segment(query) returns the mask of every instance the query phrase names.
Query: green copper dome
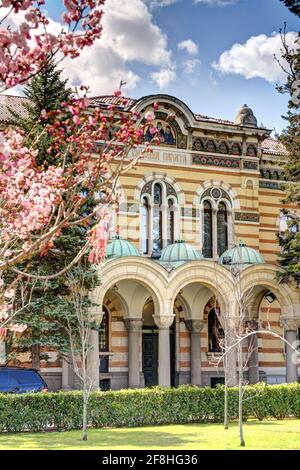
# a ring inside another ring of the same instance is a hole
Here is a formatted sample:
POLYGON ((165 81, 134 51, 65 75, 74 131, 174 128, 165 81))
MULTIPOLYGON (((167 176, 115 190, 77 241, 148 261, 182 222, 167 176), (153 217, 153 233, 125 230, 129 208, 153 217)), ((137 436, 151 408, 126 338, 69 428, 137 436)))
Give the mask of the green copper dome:
POLYGON ((223 253, 219 260, 219 263, 227 267, 234 267, 238 269, 244 269, 249 266, 257 264, 265 263, 263 256, 256 250, 252 248, 248 247, 244 243, 240 242, 239 244, 228 250, 223 253))
POLYGON ((126 240, 121 239, 118 235, 111 240, 106 249, 106 258, 109 259, 115 259, 121 257, 136 256, 140 256, 140 254, 136 247, 131 243, 126 240))
POLYGON ((198 260, 203 259, 202 254, 197 251, 194 247, 188 244, 183 241, 176 241, 175 243, 168 246, 162 250, 161 255, 159 262, 164 265, 167 264, 172 265, 176 267, 186 262, 198 260))

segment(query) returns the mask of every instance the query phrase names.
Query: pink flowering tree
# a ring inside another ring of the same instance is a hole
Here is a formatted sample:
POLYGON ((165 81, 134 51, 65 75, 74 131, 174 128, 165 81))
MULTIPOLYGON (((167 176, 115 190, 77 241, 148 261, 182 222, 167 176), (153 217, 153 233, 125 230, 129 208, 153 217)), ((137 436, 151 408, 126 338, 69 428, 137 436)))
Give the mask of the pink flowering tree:
POLYGON ((46 0, 2 0, 0 7, 0 79, 5 89, 25 82, 41 70, 49 60, 59 53, 66 57, 76 58, 83 48, 90 46, 101 36, 102 27, 101 26, 102 10, 105 0, 62 0, 65 8, 61 21, 62 25, 61 31, 56 34, 50 33, 47 29, 49 21, 44 12, 50 2, 46 0))
MULTIPOLYGON (((53 166, 40 166, 36 163, 37 153, 33 146, 28 144, 26 137, 19 129, 7 129, 0 136, 0 335, 4 335, 7 328, 20 332, 27 328, 25 324, 15 325, 12 320, 14 315, 14 296, 16 280, 35 276, 26 272, 26 264, 33 256, 46 254, 65 227, 82 226, 86 234, 86 242, 69 265, 48 277, 61 275, 87 254, 90 262, 97 264, 103 260, 108 237, 108 228, 111 206, 117 197, 115 189, 118 177, 132 166, 143 153, 149 151, 149 144, 135 159, 130 159, 131 150, 141 143, 144 135, 144 125, 137 125, 139 114, 122 111, 126 106, 126 99, 121 97, 120 91, 116 92, 118 105, 111 106, 104 111, 90 108, 86 88, 81 86, 81 95, 61 105, 61 109, 53 112, 54 121, 43 130, 52 136, 49 152, 56 157, 57 164, 53 166), (82 210, 91 194, 96 198, 101 194, 95 209, 87 215, 82 215, 82 210), (7 273, 14 273, 15 277, 11 283, 3 282, 7 273), (18 268, 22 262, 23 271, 18 268)), ((49 21, 43 12, 47 5, 46 0, 2 0, 0 7, 0 73, 0 81, 3 90, 25 83, 45 67, 48 61, 59 54, 73 58, 78 56, 83 48, 92 46, 94 41, 101 36, 102 7, 106 0, 63 0, 65 11, 62 17, 62 29, 56 35, 47 31, 49 21)), ((148 124, 154 119, 154 113, 150 111, 146 117, 148 124)), ((43 112, 40 119, 47 119, 47 114, 43 112)))

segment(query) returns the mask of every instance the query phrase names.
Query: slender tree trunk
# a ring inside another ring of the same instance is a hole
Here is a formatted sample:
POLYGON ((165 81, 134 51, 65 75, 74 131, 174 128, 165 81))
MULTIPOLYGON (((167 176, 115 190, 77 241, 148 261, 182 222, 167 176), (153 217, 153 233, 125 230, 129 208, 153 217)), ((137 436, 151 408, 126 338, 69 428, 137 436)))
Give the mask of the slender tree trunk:
POLYGON ((32 367, 35 369, 39 370, 40 368, 40 345, 38 344, 33 344, 31 348, 32 363, 32 367))
MULTIPOLYGON (((223 360, 224 374, 224 379, 225 383, 224 390, 224 429, 227 430, 229 429, 228 420, 228 372, 229 374, 228 367, 227 355, 226 353, 223 360)), ((228 337, 227 339, 228 332, 226 327, 225 332, 225 352, 227 352, 228 344, 228 337)))
POLYGON ((228 422, 228 392, 227 381, 225 377, 224 399, 224 429, 227 430, 229 429, 228 422))
POLYGON ((82 439, 83 441, 87 441, 88 437, 87 436, 87 422, 88 402, 88 392, 86 386, 86 381, 84 381, 83 386, 83 408, 82 427, 82 439))
POLYGON ((238 347, 238 356, 239 384, 239 402, 238 406, 239 410, 239 429, 240 445, 241 447, 245 447, 244 433, 243 428, 243 368, 242 359, 243 361, 242 354, 242 342, 239 342, 238 347))

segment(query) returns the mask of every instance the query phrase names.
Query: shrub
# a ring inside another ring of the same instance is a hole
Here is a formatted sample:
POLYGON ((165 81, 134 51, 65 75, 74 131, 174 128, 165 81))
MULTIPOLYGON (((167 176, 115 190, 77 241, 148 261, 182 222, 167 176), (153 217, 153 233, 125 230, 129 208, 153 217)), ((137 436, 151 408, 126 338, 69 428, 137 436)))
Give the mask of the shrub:
MULTIPOLYGON (((224 410, 224 387, 219 385, 216 389, 187 386, 182 386, 177 388, 162 388, 158 387, 151 389, 113 391, 103 392, 93 392, 90 397, 88 422, 91 427, 99 428, 104 427, 134 427, 151 425, 197 423, 222 422, 224 410)), ((0 395, 0 432, 42 431, 52 429, 62 431, 82 428, 82 394, 79 390, 74 392, 42 393, 35 393, 20 395, 0 395)), ((269 386, 265 384, 252 385, 245 388, 243 411, 245 419, 252 417, 262 420, 268 418, 283 419, 288 416, 300 418, 300 384, 289 384, 269 386)), ((238 416, 238 388, 229 388, 228 393, 229 398, 228 402, 229 420, 235 420, 238 416)))

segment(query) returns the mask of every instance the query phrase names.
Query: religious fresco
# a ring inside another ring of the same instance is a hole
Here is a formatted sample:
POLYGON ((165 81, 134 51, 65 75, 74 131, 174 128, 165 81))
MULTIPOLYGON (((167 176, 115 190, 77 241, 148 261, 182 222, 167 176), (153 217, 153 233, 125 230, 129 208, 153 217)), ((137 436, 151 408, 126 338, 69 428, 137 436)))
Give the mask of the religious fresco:
MULTIPOLYGON (((160 120, 155 120, 153 124, 153 126, 158 130, 157 134, 156 134, 161 144, 173 146, 176 145, 176 136, 174 131, 170 125, 169 123, 164 122, 160 120)), ((153 136, 150 130, 152 126, 148 126, 145 133, 145 140, 146 142, 150 142, 152 140, 153 136)))
MULTIPOLYGON (((158 135, 160 142, 162 146, 175 147, 179 149, 187 149, 187 136, 183 134, 179 125, 176 119, 178 113, 170 118, 169 114, 159 111, 155 113, 155 119, 153 123, 153 126, 158 129, 158 135)), ((151 133, 151 129, 152 125, 148 126, 144 119, 143 123, 146 124, 146 128, 144 138, 145 142, 152 140, 153 136, 151 133)))

